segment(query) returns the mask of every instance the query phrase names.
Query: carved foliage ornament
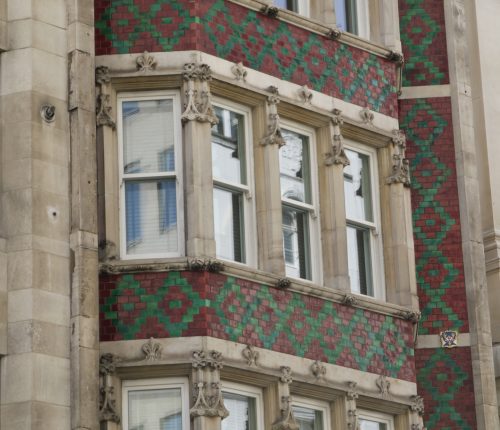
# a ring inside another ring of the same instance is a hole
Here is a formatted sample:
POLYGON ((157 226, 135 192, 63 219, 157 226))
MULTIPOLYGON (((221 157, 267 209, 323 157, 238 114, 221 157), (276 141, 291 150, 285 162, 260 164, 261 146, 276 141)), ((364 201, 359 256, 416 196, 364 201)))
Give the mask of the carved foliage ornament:
POLYGON ((251 345, 247 345, 245 349, 242 352, 243 357, 245 358, 248 366, 258 366, 257 361, 259 356, 259 352, 255 350, 255 348, 251 345))
POLYGON ((95 72, 95 79, 97 84, 100 85, 104 85, 110 82, 110 78, 109 69, 107 66, 97 66, 95 72))
POLYGON ((385 375, 381 375, 376 381, 376 384, 379 389, 380 394, 382 398, 386 399, 390 397, 390 388, 391 384, 390 382, 385 375))
POLYGON ((356 305, 358 301, 356 297, 352 295, 348 294, 347 294, 343 297, 342 302, 344 304, 350 306, 354 306, 356 305))
POLYGON ((279 420, 272 425, 272 430, 299 430, 300 427, 295 419, 291 405, 291 396, 282 396, 281 401, 282 401, 281 412, 281 416, 279 420))
POLYGON ((156 60, 153 55, 151 55, 148 51, 144 51, 144 53, 137 57, 136 61, 137 69, 141 72, 146 72, 151 71, 155 69, 157 64, 156 60))
POLYGON ((410 407, 411 411, 419 415, 419 416, 423 416, 424 412, 424 402, 422 397, 417 395, 413 396, 409 399, 413 402, 412 403, 410 407))
POLYGON ((350 430, 358 430, 359 427, 358 420, 356 401, 358 399, 359 395, 357 391, 357 383, 350 380, 347 384, 348 389, 346 397, 347 397, 347 428, 350 430))
POLYGON ((181 117, 182 122, 185 123, 189 121, 208 122, 213 125, 217 124, 218 120, 213 111, 211 95, 208 82, 212 79, 211 70, 207 64, 193 63, 185 63, 182 76, 183 76, 185 91, 186 102, 184 106, 185 109, 181 117))
POLYGON ((279 116, 277 112, 277 105, 280 101, 277 87, 272 86, 268 88, 271 93, 267 99, 267 103, 269 107, 268 122, 268 131, 266 136, 260 141, 263 146, 276 144, 280 147, 286 143, 282 135, 280 124, 280 120, 279 116))
POLYGON ((205 382, 199 382, 194 384, 194 405, 190 411, 190 416, 195 417, 204 416, 225 418, 230 415, 224 404, 222 392, 219 382, 213 382, 209 384, 205 382))
POLYGON ((280 371, 281 369, 281 374, 280 378, 279 378, 282 383, 289 384, 293 381, 291 368, 287 366, 281 366, 280 371))
POLYGON ((374 115, 375 114, 366 107, 360 111, 360 116, 364 124, 368 124, 373 125, 374 115))
POLYGON ((266 15, 272 18, 277 18, 279 13, 279 8, 275 6, 265 6, 261 8, 261 12, 266 15))
POLYGON ((393 136, 391 140, 394 150, 393 157, 392 155, 393 161, 392 172, 386 181, 388 184, 401 183, 406 186, 410 185, 409 161, 405 158, 406 144, 406 138, 403 132, 399 130, 393 130, 393 136))
POLYGON ((325 165, 330 166, 330 165, 339 164, 343 165, 344 167, 350 164, 350 162, 345 152, 343 144, 343 137, 341 133, 341 125, 343 125, 343 120, 342 115, 340 110, 334 108, 333 115, 331 119, 332 138, 332 142, 331 151, 325 154, 325 165))
POLYGON ((314 376, 318 379, 326 375, 327 370, 325 365, 317 359, 311 366, 311 371, 314 376))
POLYGON ((162 347, 159 343, 154 341, 154 338, 150 338, 142 347, 142 352, 144 353, 146 361, 156 361, 161 359, 162 353, 162 347))
POLYGON ((246 81, 247 71, 241 62, 238 63, 236 63, 232 66, 231 70, 234 75, 236 80, 245 82, 246 81))
POLYGON ((306 104, 310 104, 313 97, 313 93, 312 92, 307 85, 303 85, 298 91, 298 96, 302 103, 306 104))
POLYGON ((99 368, 100 378, 100 385, 99 390, 100 394, 99 399, 99 421, 111 421, 116 423, 120 423, 120 417, 116 409, 116 400, 114 396, 114 388, 111 381, 111 376, 116 370, 116 365, 119 361, 118 357, 109 353, 101 355, 99 368))
POLYGON ((112 109, 110 101, 110 95, 101 93, 97 95, 96 106, 96 124, 99 128, 99 126, 108 126, 115 130, 116 125, 114 120, 112 118, 112 109))

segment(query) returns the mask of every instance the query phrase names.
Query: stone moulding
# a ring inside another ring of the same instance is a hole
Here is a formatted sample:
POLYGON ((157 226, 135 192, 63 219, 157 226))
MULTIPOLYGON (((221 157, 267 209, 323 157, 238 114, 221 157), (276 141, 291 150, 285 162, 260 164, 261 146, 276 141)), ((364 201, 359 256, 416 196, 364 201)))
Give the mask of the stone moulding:
POLYGON ((184 90, 186 101, 184 105, 184 111, 181 116, 181 120, 184 124, 190 121, 207 122, 213 125, 217 124, 218 120, 213 111, 212 100, 209 84, 212 78, 212 73, 210 67, 206 64, 202 64, 195 62, 184 64, 182 76, 184 83, 184 90))

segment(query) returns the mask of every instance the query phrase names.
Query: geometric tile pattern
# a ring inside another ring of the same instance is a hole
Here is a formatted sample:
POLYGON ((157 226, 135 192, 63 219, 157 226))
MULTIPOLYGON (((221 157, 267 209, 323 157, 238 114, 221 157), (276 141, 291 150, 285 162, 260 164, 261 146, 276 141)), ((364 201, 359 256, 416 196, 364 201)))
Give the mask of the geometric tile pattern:
POLYGON ((359 49, 345 45, 309 31, 224 0, 207 0, 194 2, 187 0, 95 0, 96 55, 137 53, 145 51, 176 51, 196 49, 233 62, 242 62, 245 66, 322 92, 397 118, 396 68, 394 63, 359 49))
POLYGON ((474 396, 474 390, 472 376, 471 353, 470 348, 462 347, 451 349, 418 349, 416 362, 417 370, 417 379, 419 395, 424 396, 425 410, 424 422, 429 430, 448 430, 452 429, 469 430, 476 430, 476 422, 474 396))
POLYGON ((278 289, 264 285, 223 275, 201 272, 170 272, 119 275, 103 275, 100 282, 101 340, 105 341, 190 336, 210 336, 272 350, 411 381, 415 381, 415 369, 413 357, 413 326, 411 322, 374 312, 351 307, 319 298, 278 289))
POLYGON ((400 22, 400 32, 404 55, 406 61, 403 82, 403 86, 433 85, 449 83, 445 25, 443 1, 429 0, 399 0, 400 22))
POLYGON ((447 329, 465 332, 469 330, 468 325, 466 295, 464 280, 458 194, 457 189, 451 115, 451 106, 449 98, 430 98, 432 99, 400 100, 400 127, 406 131, 409 158, 412 176, 412 204, 417 280, 422 319, 419 325, 419 334, 437 334, 441 331, 447 329))

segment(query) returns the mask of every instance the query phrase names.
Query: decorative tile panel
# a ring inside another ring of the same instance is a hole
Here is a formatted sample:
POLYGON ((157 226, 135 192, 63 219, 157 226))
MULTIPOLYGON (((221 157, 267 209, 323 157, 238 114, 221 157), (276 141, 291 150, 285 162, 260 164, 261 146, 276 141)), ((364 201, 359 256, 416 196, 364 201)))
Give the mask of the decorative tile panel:
POLYGON ((282 290, 248 281, 222 275, 203 272, 163 272, 120 275, 106 275, 101 277, 101 340, 105 341, 193 336, 210 336, 334 364, 411 381, 415 379, 413 355, 413 326, 410 322, 397 318, 332 302, 319 298, 282 290))
POLYGON ((188 0, 95 0, 96 32, 96 55, 168 51, 200 50, 235 63, 241 62, 245 66, 295 83, 391 116, 397 117, 396 68, 394 63, 359 49, 354 48, 301 28, 224 0, 206 0, 193 2, 188 0))

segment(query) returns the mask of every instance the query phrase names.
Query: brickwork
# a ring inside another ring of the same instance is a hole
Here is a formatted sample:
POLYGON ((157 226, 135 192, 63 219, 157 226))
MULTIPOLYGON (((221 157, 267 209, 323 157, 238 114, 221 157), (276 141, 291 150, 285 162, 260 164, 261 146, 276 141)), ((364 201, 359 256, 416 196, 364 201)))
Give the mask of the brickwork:
POLYGON ((101 341, 123 340, 188 336, 210 336, 290 354, 411 381, 415 380, 413 353, 413 324, 401 319, 339 304, 318 298, 276 289, 268 286, 221 275, 202 272, 164 272, 153 273, 101 276, 101 306, 101 341))
POLYGON ((242 62, 245 66, 322 92, 394 117, 397 117, 396 68, 393 63, 369 53, 341 43, 224 0, 207 0, 196 2, 185 0, 95 0, 96 28, 96 55, 165 51, 200 50, 233 62, 242 62))
POLYGON ((420 334, 436 334, 445 329, 457 330, 461 332, 469 332, 464 280, 458 194, 456 181, 455 160, 451 114, 451 103, 449 98, 433 98, 400 101, 401 128, 406 131, 412 179, 412 203, 418 289, 422 318, 419 330, 420 334))
POLYGON ((449 83, 445 25, 443 0, 400 0, 399 3, 401 39, 406 62, 403 84, 405 86, 432 85, 449 83))
POLYGON ((461 348, 450 349, 419 349, 416 356, 417 378, 419 394, 424 397, 426 410, 424 422, 429 430, 446 429, 472 430, 476 428, 474 393, 472 374, 471 353, 470 348, 461 348))

